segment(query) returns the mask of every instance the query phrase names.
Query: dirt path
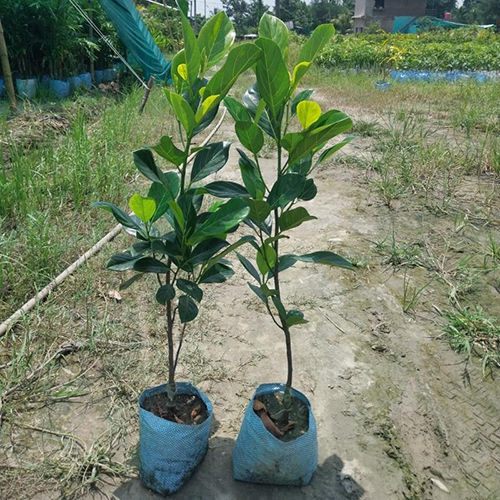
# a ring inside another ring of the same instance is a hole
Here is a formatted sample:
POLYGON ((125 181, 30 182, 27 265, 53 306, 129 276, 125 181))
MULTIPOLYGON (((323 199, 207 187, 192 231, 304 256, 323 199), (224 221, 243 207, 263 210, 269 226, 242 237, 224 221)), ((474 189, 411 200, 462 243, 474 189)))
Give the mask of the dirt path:
MULTIPOLYGON (((317 266, 299 265, 296 272, 284 274, 283 288, 286 304, 300 306, 310 323, 293 330, 295 387, 309 397, 318 424, 319 467, 309 487, 287 488, 236 483, 231 476, 231 452, 246 404, 259 383, 282 381, 285 376, 285 351, 280 332, 274 328, 260 302, 246 286, 247 279, 239 266, 234 278, 224 286, 214 287, 193 327, 180 364, 179 380, 191 379, 213 400, 215 421, 207 457, 188 484, 172 498, 213 500, 248 499, 412 499, 495 500, 500 490, 500 385, 492 379, 482 380, 480 363, 469 364, 470 384, 462 383, 463 359, 440 340, 441 328, 431 291, 441 285, 435 282, 422 296, 422 307, 412 316, 401 311, 402 277, 374 254, 373 243, 389 233, 396 220, 398 235, 429 234, 440 219, 415 213, 407 206, 396 213, 383 206, 366 184, 363 173, 336 162, 316 174, 319 195, 305 206, 318 220, 302 225, 285 245, 297 252, 330 249, 357 259, 366 258, 367 264, 354 273, 317 266)), ((153 303, 147 284, 140 282, 137 287, 122 292, 123 302, 103 301, 101 292, 93 291, 94 306, 66 302, 62 289, 48 306, 60 308, 56 324, 62 324, 62 337, 92 337, 95 344, 94 366, 84 357, 64 367, 71 373, 90 365, 84 378, 89 394, 73 402, 45 408, 27 418, 40 427, 56 426, 90 443, 118 421, 120 430, 111 451, 118 462, 134 466, 137 441, 136 397, 144 387, 164 381, 165 356, 161 325, 151 309, 153 303), (128 343, 129 348, 119 349, 117 342, 128 343), (99 349, 99 340, 108 347, 99 349)), ((123 500, 160 498, 143 488, 136 478, 125 479, 122 474, 100 489, 123 500)), ((50 453, 61 439, 4 427, 2 438, 5 443, 33 439, 25 456, 33 456, 37 448, 50 453)), ((106 252, 89 265, 90 272, 100 277, 98 289, 117 288, 119 276, 101 270, 109 254, 127 245, 124 234, 106 252)), ((51 481, 29 496, 3 484, 5 498, 57 498, 60 485, 51 481)), ((223 178, 239 180, 234 148, 223 178)), ((226 140, 236 140, 228 125, 218 135, 226 140)), ((13 445, 2 453, 11 464, 14 460, 13 445)), ((84 498, 105 498, 98 491, 84 498)), ((358 155, 362 142, 349 151, 358 155)))

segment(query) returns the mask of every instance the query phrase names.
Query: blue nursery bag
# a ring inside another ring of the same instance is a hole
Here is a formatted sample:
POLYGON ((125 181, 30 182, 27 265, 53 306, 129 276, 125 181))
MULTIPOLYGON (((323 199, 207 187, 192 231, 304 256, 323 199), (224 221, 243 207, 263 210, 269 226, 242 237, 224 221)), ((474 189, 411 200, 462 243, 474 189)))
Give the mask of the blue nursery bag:
POLYGON ((234 479, 247 482, 279 485, 304 486, 309 483, 316 469, 318 456, 316 423, 308 399, 300 392, 292 388, 292 395, 306 404, 309 411, 309 427, 307 432, 293 441, 284 442, 272 435, 264 426, 261 419, 253 410, 253 402, 256 397, 277 392, 284 392, 285 386, 281 384, 261 384, 256 391, 246 410, 238 437, 233 452, 233 475, 234 479))
POLYGON ((207 419, 198 425, 190 425, 175 423, 157 416, 141 407, 146 398, 165 392, 167 386, 163 384, 146 390, 139 396, 139 447, 140 477, 145 486, 162 495, 166 495, 176 492, 187 481, 206 454, 213 412, 212 405, 206 395, 189 383, 183 382, 177 382, 176 389, 178 394, 192 394, 201 398, 207 408, 208 415, 207 419))

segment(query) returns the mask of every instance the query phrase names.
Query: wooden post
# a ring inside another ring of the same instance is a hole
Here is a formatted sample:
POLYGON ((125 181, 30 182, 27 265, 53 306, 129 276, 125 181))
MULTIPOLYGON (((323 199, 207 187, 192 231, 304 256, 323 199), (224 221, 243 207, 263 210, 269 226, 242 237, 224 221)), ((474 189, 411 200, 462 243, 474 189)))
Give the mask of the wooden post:
POLYGON ((152 75, 148 82, 147 89, 146 89, 139 109, 139 113, 142 113, 143 111, 149 96, 152 87, 154 83, 155 79, 152 75))
POLYGON ((15 93, 11 70, 9 62, 7 48, 5 40, 4 35, 2 24, 0 19, 0 57, 5 83, 6 88, 10 103, 10 107, 12 111, 16 111, 17 109, 15 93))
MULTIPOLYGON (((92 82, 95 82, 95 72, 93 54, 90 57, 90 64, 89 66, 91 77, 92 82)), ((88 0, 89 11, 88 15, 92 21, 92 0, 88 0)), ((91 43, 93 40, 93 28, 91 24, 89 24, 89 36, 91 43)))

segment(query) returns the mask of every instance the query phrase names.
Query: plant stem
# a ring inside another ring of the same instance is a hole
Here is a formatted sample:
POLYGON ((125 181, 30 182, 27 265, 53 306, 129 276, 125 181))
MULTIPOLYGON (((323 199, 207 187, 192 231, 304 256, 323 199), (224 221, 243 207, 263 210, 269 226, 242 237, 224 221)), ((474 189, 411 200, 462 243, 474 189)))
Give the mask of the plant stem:
MULTIPOLYGON (((285 393, 286 399, 290 400, 290 390, 292 385, 293 369, 293 365, 291 341, 291 337, 289 328, 286 323, 286 319, 278 311, 281 327, 285 336, 287 359, 287 377, 285 393)), ((281 301, 281 297, 279 275, 279 239, 276 239, 273 244, 276 255, 276 259, 274 267, 274 284, 278 299, 281 301)), ((278 207, 274 211, 274 236, 276 237, 279 232, 279 216, 278 207)), ((277 142, 278 149, 278 175, 280 175, 281 169, 281 140, 277 142)))
MULTIPOLYGON (((169 363, 168 368, 169 372, 168 377, 168 388, 167 393, 169 401, 172 405, 174 400, 175 392, 175 369, 174 352, 173 329, 173 325, 174 321, 172 309, 172 300, 168 299, 166 306, 167 312, 166 311, 167 321, 167 332, 168 354, 169 363)), ((166 274, 166 284, 170 284, 170 270, 168 270, 166 274)))

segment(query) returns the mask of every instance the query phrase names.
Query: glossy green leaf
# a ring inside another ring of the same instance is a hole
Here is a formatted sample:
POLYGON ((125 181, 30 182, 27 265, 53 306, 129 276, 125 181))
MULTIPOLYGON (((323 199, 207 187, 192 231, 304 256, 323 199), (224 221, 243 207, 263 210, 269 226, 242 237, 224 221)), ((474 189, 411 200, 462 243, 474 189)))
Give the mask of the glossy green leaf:
POLYGON ((244 151, 237 149, 240 156, 239 162, 239 166, 243 182, 247 190, 251 197, 257 200, 261 200, 263 197, 266 191, 264 182, 256 163, 248 157, 244 151))
POLYGON ((134 263, 133 269, 137 271, 149 273, 163 274, 170 270, 167 265, 157 259, 150 257, 143 257, 134 263))
POLYGON ((286 323, 288 327, 289 327, 300 324, 304 324, 308 322, 308 321, 304 319, 304 315, 301 311, 297 310, 289 310, 286 314, 286 323))
POLYGON ((304 222, 312 220, 317 219, 316 217, 309 214, 305 208, 301 207, 297 207, 286 211, 281 214, 279 218, 279 225, 280 231, 285 231, 299 226, 304 222))
POLYGON ((250 196, 248 192, 245 187, 237 183, 230 181, 215 181, 206 185, 201 188, 203 191, 220 198, 244 198, 250 196))
POLYGON ((307 129, 317 121, 321 115, 321 109, 318 103, 313 101, 305 100, 299 103, 297 107, 297 116, 299 121, 304 129, 307 129))
POLYGON ((284 207, 291 202, 298 198, 304 189, 305 181, 305 177, 298 174, 289 173, 279 177, 273 186, 267 200, 272 208, 280 207, 284 207))
POLYGON ((226 96, 239 76, 245 71, 254 65, 259 58, 261 53, 260 49, 255 44, 247 43, 242 43, 232 48, 229 53, 222 67, 213 75, 208 84, 205 91, 205 95, 219 95, 221 99, 226 96))
POLYGON ((213 236, 224 233, 238 225, 248 214, 250 210, 243 200, 235 198, 230 200, 218 208, 216 212, 211 213, 204 223, 195 231, 191 239, 193 242, 209 236, 213 236))
POLYGON ((236 252, 237 257, 242 265, 253 278, 260 283, 261 279, 259 272, 257 270, 249 260, 238 252, 236 252))
POLYGON ((198 36, 198 42, 200 53, 204 48, 207 60, 206 70, 213 66, 221 60, 229 50, 235 39, 236 34, 233 26, 227 15, 224 11, 220 11, 206 22, 201 29, 198 36))
POLYGON ((200 242, 193 250, 189 258, 189 263, 195 265, 200 264, 206 262, 220 250, 228 246, 228 242, 219 238, 210 238, 200 242))
POLYGON ((177 288, 178 288, 192 298, 198 302, 202 301, 203 294, 202 290, 195 282, 181 278, 177 278, 177 288))
POLYGON ((262 56, 258 59, 255 71, 260 95, 265 101, 275 118, 283 105, 288 95, 290 84, 289 74, 279 47, 276 43, 271 40, 266 38, 256 40, 255 44, 262 49, 262 56))
POLYGON ((178 302, 178 306, 179 316, 181 323, 186 323, 192 321, 197 317, 198 313, 198 307, 194 301, 190 296, 186 295, 180 295, 178 302))
POLYGON ((235 130, 238 137, 243 146, 253 153, 257 155, 262 148, 264 144, 264 137, 261 129, 257 125, 252 122, 244 121, 239 121, 235 123, 235 130))
MULTIPOLYGON (((252 118, 256 118, 262 105, 263 101, 258 90, 256 82, 255 84, 248 88, 242 99, 243 104, 248 111, 252 116, 252 118)), ((273 129, 270 119, 266 110, 263 111, 258 118, 257 122, 264 132, 275 139, 277 135, 273 129)))
POLYGON ((307 179, 305 183, 304 188, 302 192, 299 196, 299 199, 306 201, 312 200, 316 195, 317 193, 317 188, 315 184, 313 179, 307 179))
POLYGON ((204 99, 196 112, 195 116, 195 120, 197 124, 202 123, 207 116, 217 106, 219 102, 219 95, 212 95, 204 99))
POLYGON ((334 34, 335 30, 332 24, 324 24, 316 27, 312 34, 302 48, 300 52, 298 61, 299 63, 304 61, 309 62, 313 62, 318 55, 334 34))
POLYGON ((133 219, 127 214, 118 207, 111 203, 105 202, 96 202, 91 204, 94 207, 102 208, 107 211, 113 214, 115 218, 118 222, 124 226, 138 231, 142 231, 142 227, 133 219))
POLYGON ((257 222, 264 222, 271 212, 271 207, 266 201, 262 200, 257 200, 250 198, 244 200, 249 205, 250 209, 249 217, 252 221, 257 222))
POLYGON ((116 254, 111 257, 108 262, 106 267, 111 270, 118 271, 123 271, 127 270, 132 269, 136 261, 143 257, 142 255, 137 255, 133 256, 128 250, 127 252, 116 254))
POLYGON ((234 272, 230 266, 226 263, 218 263, 210 268, 202 274, 199 280, 199 283, 222 283, 226 281, 234 275, 234 272))
POLYGON ((267 272, 274 268, 276 260, 276 253, 273 247, 269 244, 265 244, 259 248, 256 258, 257 265, 262 275, 267 274, 267 272))
POLYGON ((175 291, 174 287, 170 284, 166 284, 159 287, 156 293, 156 301, 162 305, 165 305, 168 301, 173 299, 175 296, 175 291))
POLYGON ((174 145, 172 139, 168 136, 162 136, 159 143, 152 148, 155 152, 168 161, 176 166, 178 166, 182 164, 186 158, 186 154, 174 145))
POLYGON ((235 99, 231 97, 226 97, 224 100, 224 104, 228 111, 236 122, 239 121, 251 121, 252 117, 248 111, 240 102, 235 99))
POLYGON ((323 151, 319 156, 315 164, 319 164, 326 160, 356 137, 350 136, 333 146, 323 151))
POLYGON ((250 288, 264 304, 267 304, 267 298, 265 294, 264 294, 259 286, 254 285, 250 283, 247 283, 250 288))
POLYGON ((292 77, 290 87, 290 96, 294 93, 303 77, 307 72, 311 64, 312 63, 303 61, 298 63, 294 68, 292 73, 292 77))
POLYGON ((156 209, 156 204, 155 200, 151 198, 143 197, 139 194, 135 194, 130 198, 129 205, 130 209, 144 222, 148 222, 152 218, 155 213, 156 209))
POLYGON ((228 142, 219 142, 215 143, 212 143, 208 146, 197 152, 196 155, 191 173, 191 183, 198 182, 204 178, 218 171, 227 163, 229 155, 230 143, 228 142))
POLYGON ((288 48, 289 31, 286 25, 278 18, 266 12, 261 18, 258 28, 259 37, 270 39, 276 43, 283 55, 285 62, 287 58, 288 48))
POLYGON ((273 295, 272 298, 272 300, 281 318, 286 318, 286 311, 279 297, 275 295, 273 295))
POLYGON ((305 100, 309 100, 312 95, 315 91, 311 89, 307 89, 298 93, 292 100, 291 106, 291 110, 292 116, 296 114, 297 107, 299 103, 305 100))
POLYGON ((150 221, 154 222, 160 218, 165 213, 169 206, 169 202, 177 197, 180 187, 180 179, 177 172, 168 172, 162 175, 163 182, 162 184, 155 182, 152 183, 147 197, 154 199, 156 203, 156 212, 150 221))
POLYGON ((193 29, 187 16, 181 10, 181 21, 183 34, 184 50, 188 76, 189 85, 193 85, 198 75, 201 64, 201 54, 197 39, 193 29))
POLYGON ((164 91, 174 111, 175 115, 182 125, 185 130, 187 134, 191 134, 194 130, 196 126, 195 115, 188 102, 180 95, 169 90, 164 87, 164 91))
POLYGON ((148 149, 141 149, 133 152, 134 163, 137 169, 148 179, 154 182, 161 183, 163 173, 158 167, 150 150, 148 149))
POLYGON ((254 236, 250 235, 245 235, 235 242, 226 247, 223 251, 214 256, 208 261, 206 269, 207 269, 213 266, 231 252, 235 251, 238 248, 244 244, 250 241, 254 241, 255 240, 254 236))

